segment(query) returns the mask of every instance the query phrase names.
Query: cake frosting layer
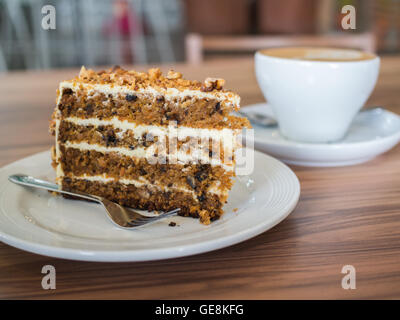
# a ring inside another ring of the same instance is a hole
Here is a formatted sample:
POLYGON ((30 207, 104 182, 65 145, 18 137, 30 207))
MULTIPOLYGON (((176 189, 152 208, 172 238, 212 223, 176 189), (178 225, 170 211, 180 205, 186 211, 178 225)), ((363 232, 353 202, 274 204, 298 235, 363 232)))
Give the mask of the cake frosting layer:
POLYGON ((214 96, 208 98, 204 97, 200 98, 188 95, 180 98, 166 99, 165 95, 146 94, 138 93, 128 93, 122 90, 123 88, 117 90, 114 86, 115 94, 113 94, 95 89, 89 89, 84 85, 62 85, 60 88, 57 101, 58 117, 67 118, 71 118, 75 117, 84 119, 95 118, 112 121, 113 117, 123 121, 134 122, 138 124, 155 125, 167 127, 171 124, 185 127, 217 129, 241 129, 250 125, 247 119, 233 116, 231 112, 240 107, 232 105, 225 100, 221 101, 214 96))
POLYGON ((166 99, 180 97, 190 96, 202 98, 216 98, 238 106, 241 98, 235 93, 224 89, 225 80, 218 78, 207 78, 202 82, 184 79, 181 73, 171 70, 167 74, 163 74, 159 68, 154 68, 150 69, 146 72, 140 72, 133 70, 125 70, 118 66, 111 68, 112 69, 97 71, 99 72, 82 67, 78 77, 72 80, 63 82, 60 84, 68 86, 68 82, 73 85, 77 83, 83 86, 95 86, 99 89, 112 94, 116 92, 145 93, 160 95, 164 95, 166 99))
POLYGON ((85 83, 78 81, 71 80, 61 82, 59 88, 61 92, 65 89, 77 90, 78 89, 85 89, 89 95, 94 95, 98 93, 103 93, 106 95, 110 94, 114 96, 122 94, 125 95, 147 95, 156 96, 163 95, 167 101, 180 101, 188 97, 200 99, 210 99, 225 103, 227 105, 233 108, 238 108, 240 105, 240 97, 232 92, 213 92, 215 93, 204 92, 197 90, 193 90, 187 89, 179 90, 175 88, 162 88, 164 87, 157 88, 150 86, 144 88, 140 88, 136 90, 131 87, 107 84, 97 84, 85 83))
POLYGON ((200 128, 185 126, 168 126, 168 127, 156 125, 142 125, 133 121, 121 120, 117 117, 113 117, 109 119, 88 118, 68 117, 62 120, 68 122, 78 125, 87 126, 111 126, 124 132, 129 130, 132 131, 135 137, 140 137, 144 134, 149 133, 155 136, 169 136, 171 137, 176 136, 180 141, 188 137, 193 137, 209 139, 216 141, 221 141, 225 144, 232 145, 233 141, 237 141, 237 137, 242 131, 238 129, 223 128, 219 129, 205 128, 200 128))
POLYGON ((221 161, 220 159, 210 158, 208 152, 204 152, 200 149, 194 149, 190 154, 185 151, 177 151, 168 153, 158 149, 153 145, 147 148, 142 147, 131 150, 129 148, 119 147, 107 147, 96 144, 91 144, 84 142, 74 143, 68 141, 62 145, 68 148, 77 149, 83 151, 91 151, 91 150, 102 153, 112 153, 114 152, 132 158, 145 158, 149 163, 153 164, 161 162, 172 164, 176 163, 180 164, 184 164, 188 163, 193 164, 209 164, 212 166, 219 166, 223 168, 227 171, 234 171, 234 163, 232 159, 230 163, 221 161))

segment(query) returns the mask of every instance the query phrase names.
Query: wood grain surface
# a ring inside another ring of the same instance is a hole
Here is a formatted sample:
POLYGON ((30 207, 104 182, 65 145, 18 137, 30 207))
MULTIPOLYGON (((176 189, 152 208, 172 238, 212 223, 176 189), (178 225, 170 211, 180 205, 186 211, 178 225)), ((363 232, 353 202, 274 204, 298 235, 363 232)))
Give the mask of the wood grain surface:
MULTIPOLYGON (((351 167, 331 168, 307 168, 291 166, 301 181, 302 192, 298 206, 288 218, 269 231, 243 243, 213 252, 179 259, 138 263, 96 263, 61 260, 28 253, 0 243, 0 299, 25 298, 69 299, 74 298, 115 299, 264 299, 299 298, 304 299, 353 298, 400 298, 400 147, 398 146, 385 154, 367 163, 351 167), (57 272, 57 290, 43 290, 41 286, 41 268, 47 264, 55 265, 57 272), (342 267, 349 264, 356 268, 356 290, 345 290, 341 288, 342 267)), ((47 131, 48 121, 55 103, 55 94, 59 81, 73 77, 77 74, 78 70, 60 70, 43 72, 19 72, 0 75, 0 166, 48 148, 53 142, 47 131)), ((242 97, 242 105, 264 101, 254 76, 252 58, 208 62, 199 66, 174 65, 174 69, 182 71, 186 77, 201 80, 208 76, 217 76, 227 79, 227 87, 237 91, 242 97)), ((376 88, 367 105, 380 105, 400 114, 400 56, 383 57, 380 77, 376 88)))

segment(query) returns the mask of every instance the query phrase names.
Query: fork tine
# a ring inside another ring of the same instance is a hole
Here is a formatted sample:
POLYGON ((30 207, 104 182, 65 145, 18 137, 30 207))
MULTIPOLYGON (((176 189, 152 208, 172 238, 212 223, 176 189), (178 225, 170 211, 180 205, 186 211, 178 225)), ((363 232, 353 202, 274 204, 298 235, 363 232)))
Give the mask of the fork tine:
POLYGON ((180 211, 180 208, 176 208, 176 209, 170 211, 162 214, 158 216, 149 217, 147 216, 141 216, 135 219, 130 220, 130 221, 127 223, 133 227, 138 227, 147 224, 151 222, 155 222, 156 221, 172 215, 180 211))
POLYGON ((180 208, 175 208, 177 209, 174 209, 170 211, 163 214, 164 215, 170 215, 176 213, 180 211, 180 208))
POLYGON ((152 220, 140 221, 136 220, 132 220, 127 223, 133 227, 137 227, 148 224, 148 223, 152 222, 152 220))
POLYGON ((171 216, 181 210, 179 209, 181 208, 177 208, 177 209, 172 210, 168 212, 164 213, 154 217, 151 217, 152 219, 157 220, 162 219, 166 217, 171 216))
POLYGON ((135 219, 130 220, 128 223, 133 226, 140 226, 154 221, 159 220, 159 217, 147 217, 143 216, 135 219))
POLYGON ((135 220, 131 220, 133 221, 126 222, 131 226, 134 227, 138 227, 144 224, 145 223, 139 223, 135 220))
POLYGON ((140 216, 142 217, 138 217, 134 219, 131 219, 131 221, 138 223, 146 223, 152 220, 153 217, 152 217, 140 216))
POLYGON ((132 219, 132 220, 140 222, 144 222, 161 219, 165 217, 171 216, 172 215, 181 210, 179 208, 166 212, 157 216, 142 216, 142 215, 136 218, 137 219, 132 219))

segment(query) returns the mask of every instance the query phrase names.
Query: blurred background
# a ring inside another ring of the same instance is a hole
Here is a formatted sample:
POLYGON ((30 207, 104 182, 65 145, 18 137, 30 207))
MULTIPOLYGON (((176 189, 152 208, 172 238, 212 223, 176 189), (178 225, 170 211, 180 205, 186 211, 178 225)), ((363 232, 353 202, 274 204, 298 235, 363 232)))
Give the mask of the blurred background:
POLYGON ((212 59, 224 59, 229 56, 252 55, 256 49, 276 46, 295 45, 306 45, 352 47, 384 54, 400 53, 400 0, 192 0, 7 0, 0 0, 0 72, 6 72, 12 70, 62 68, 82 66, 140 64, 171 62, 185 62, 195 64, 212 59), (341 24, 344 14, 340 11, 345 4, 356 7, 356 30, 343 30, 341 24), (42 20, 45 15, 41 11, 44 5, 53 5, 56 10, 56 28, 47 30, 42 29, 42 20))

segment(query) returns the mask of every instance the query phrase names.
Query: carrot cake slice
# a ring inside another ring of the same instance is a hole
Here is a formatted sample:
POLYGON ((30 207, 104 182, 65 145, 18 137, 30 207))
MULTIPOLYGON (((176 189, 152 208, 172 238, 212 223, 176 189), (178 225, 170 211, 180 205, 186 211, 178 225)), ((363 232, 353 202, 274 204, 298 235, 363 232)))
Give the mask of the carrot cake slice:
POLYGON ((207 224, 221 217, 235 174, 235 151, 241 147, 238 137, 244 127, 250 127, 248 120, 231 115, 231 111, 239 109, 240 98, 237 94, 223 89, 224 79, 208 78, 203 82, 184 80, 179 72, 170 71, 165 75, 158 69, 151 69, 146 72, 128 71, 118 67, 97 72, 82 67, 79 76, 72 80, 61 82, 57 93, 57 100, 50 127, 55 139, 52 155, 58 183, 62 189, 80 191, 105 197, 122 205, 141 209, 165 211, 180 207, 180 215, 199 218, 202 223, 207 224))

